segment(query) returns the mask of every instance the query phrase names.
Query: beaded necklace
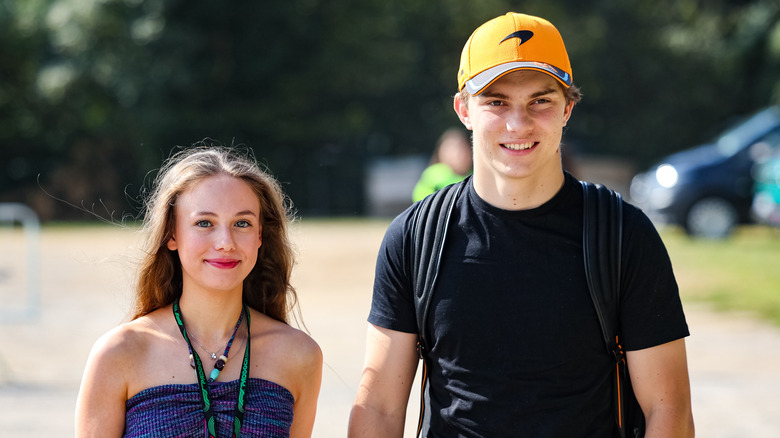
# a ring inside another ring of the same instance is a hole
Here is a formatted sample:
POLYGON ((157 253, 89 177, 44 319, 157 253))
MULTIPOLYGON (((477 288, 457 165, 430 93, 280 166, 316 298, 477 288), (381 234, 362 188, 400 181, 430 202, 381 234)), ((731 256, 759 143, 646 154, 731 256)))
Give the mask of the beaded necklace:
POLYGON ((214 360, 218 358, 217 353, 213 352, 211 352, 201 343, 195 337, 191 332, 189 335, 191 340, 195 342, 201 349, 207 353, 212 360, 214 360))
MULTIPOLYGON (((202 399, 202 404, 205 420, 205 433, 207 438, 216 438, 216 417, 208 393, 208 384, 200 358, 197 353, 193 351, 190 339, 184 326, 183 320, 179 304, 178 297, 172 306, 175 319, 184 339, 187 343, 195 364, 195 368, 202 399)), ((247 339, 240 377, 238 397, 234 413, 232 438, 240 436, 241 425, 244 417, 244 408, 246 401, 246 386, 248 378, 250 357, 250 317, 248 307, 244 303, 242 315, 246 313, 247 331, 247 339)), ((233 337, 231 337, 225 355, 227 357, 227 351, 232 343, 233 337)), ((237 327, 240 325, 241 319, 240 315, 237 327)), ((218 371, 215 367, 216 374, 218 377, 218 371)))
MULTIPOLYGON (((191 333, 188 333, 190 339, 195 341, 203 350, 208 353, 211 359, 216 359, 214 366, 214 370, 210 372, 209 384, 217 379, 219 374, 226 364, 228 357, 229 351, 231 347, 238 329, 241 324, 244 312, 242 309, 233 332, 225 348, 223 355, 217 357, 216 353, 209 352, 191 333)), ((190 361, 190 366, 194 369, 196 369, 192 345, 188 342, 189 355, 190 361)))

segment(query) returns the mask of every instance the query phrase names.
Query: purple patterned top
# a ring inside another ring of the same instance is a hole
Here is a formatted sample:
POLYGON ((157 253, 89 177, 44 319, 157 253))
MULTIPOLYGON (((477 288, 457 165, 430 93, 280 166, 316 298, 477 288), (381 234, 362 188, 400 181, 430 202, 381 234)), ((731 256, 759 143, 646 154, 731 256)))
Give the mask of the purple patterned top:
MULTIPOLYGON (((205 433, 205 423, 198 383, 162 385, 146 389, 130 398, 126 404, 126 420, 124 437, 129 438, 156 437, 203 437, 205 433)), ((241 432, 242 436, 273 438, 288 438, 293 419, 294 397, 286 388, 272 382, 251 377, 247 383, 247 401, 241 432)), ((217 432, 219 437, 232 437, 232 421, 236 404, 238 389, 238 379, 230 382, 216 382, 208 384, 209 394, 216 414, 217 432)))

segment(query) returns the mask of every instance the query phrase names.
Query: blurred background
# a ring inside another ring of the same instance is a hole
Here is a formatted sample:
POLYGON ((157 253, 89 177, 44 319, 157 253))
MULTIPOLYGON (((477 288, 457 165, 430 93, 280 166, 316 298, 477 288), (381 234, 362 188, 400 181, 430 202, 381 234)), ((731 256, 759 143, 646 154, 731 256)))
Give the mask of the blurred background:
POLYGON ((408 192, 424 167, 440 133, 459 122, 451 108, 461 47, 472 30, 482 22, 511 10, 544 16, 556 24, 567 43, 575 78, 585 96, 565 131, 565 153, 575 176, 605 181, 628 196, 630 178, 669 154, 709 140, 738 118, 773 104, 780 99, 780 8, 775 0, 664 0, 644 2, 562 0, 421 2, 417 0, 290 0, 285 2, 192 0, 0 0, 0 202, 21 202, 31 207, 43 221, 96 219, 83 209, 114 219, 138 215, 139 195, 162 161, 177 146, 186 146, 208 137, 222 143, 248 145, 280 180, 302 216, 390 216, 409 203, 408 192))
POLYGON ((374 258, 388 219, 411 203, 412 188, 429 162, 439 136, 458 122, 452 108, 460 50, 474 27, 509 10, 542 16, 556 24, 566 41, 577 84, 585 94, 564 132, 564 166, 578 178, 604 183, 644 209, 659 224, 678 225, 659 228, 674 265, 692 334, 688 342, 694 410, 700 435, 720 438, 777 436, 780 383, 780 153, 780 3, 776 0, 658 0, 651 2, 551 0, 506 1, 500 0, 288 0, 280 2, 241 0, 0 0, 0 407, 0 427, 16 436, 46 437, 72 434, 75 399, 88 350, 98 336, 127 318, 138 239, 133 226, 103 226, 99 221, 132 225, 139 214, 140 201, 162 161, 176 150, 207 138, 223 144, 248 146, 281 182, 302 220, 294 223, 293 234, 301 256, 294 272, 307 326, 323 348, 326 364, 315 437, 342 437, 361 368, 374 258))

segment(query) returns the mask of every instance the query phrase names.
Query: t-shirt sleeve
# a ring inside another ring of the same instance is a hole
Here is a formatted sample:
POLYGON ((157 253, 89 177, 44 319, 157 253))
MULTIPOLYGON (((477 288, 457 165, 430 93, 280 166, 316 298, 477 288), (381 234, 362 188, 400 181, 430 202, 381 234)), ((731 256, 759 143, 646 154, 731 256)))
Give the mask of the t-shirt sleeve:
POLYGON ((410 250, 409 245, 411 241, 409 227, 410 208, 393 220, 387 230, 379 250, 377 258, 372 301, 368 321, 377 326, 393 330, 410 333, 417 333, 417 326, 414 308, 413 292, 409 259, 410 250))
POLYGON ((688 336, 689 332, 679 294, 679 290, 668 253, 655 227, 643 212, 630 204, 626 204, 624 221, 622 285, 621 292, 621 325, 625 350, 638 350, 655 346, 688 336))

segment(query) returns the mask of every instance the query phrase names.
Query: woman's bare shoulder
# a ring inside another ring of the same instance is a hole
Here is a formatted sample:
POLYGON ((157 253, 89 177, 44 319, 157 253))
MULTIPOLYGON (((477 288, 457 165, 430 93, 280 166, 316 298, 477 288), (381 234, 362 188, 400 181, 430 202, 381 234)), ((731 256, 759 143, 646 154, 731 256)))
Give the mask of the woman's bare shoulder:
POLYGON ((286 328, 285 336, 288 340, 291 350, 288 354, 302 367, 309 368, 320 368, 322 365, 322 352, 318 343, 308 334, 301 330, 285 324, 286 328))
POLYGON ((77 431, 87 431, 100 428, 100 436, 119 435, 110 432, 106 434, 106 428, 121 431, 124 426, 125 403, 130 397, 149 384, 147 374, 152 365, 148 352, 155 348, 160 349, 165 335, 160 332, 155 316, 145 316, 129 322, 124 323, 110 330, 97 339, 93 346, 87 361, 78 396, 76 415, 77 431))
POLYGON ((129 359, 138 358, 156 339, 160 337, 162 320, 159 314, 153 313, 119 325, 105 333, 95 342, 90 355, 100 360, 124 363, 129 359))
POLYGON ((98 338, 93 347, 92 351, 92 355, 107 358, 117 357, 121 359, 122 357, 132 355, 132 350, 137 347, 143 338, 143 331, 139 329, 137 320, 124 323, 108 331, 98 338))
POLYGON ((270 344, 273 349, 278 349, 286 356, 291 356, 301 361, 315 360, 322 355, 321 349, 316 341, 307 333, 297 328, 291 326, 285 323, 271 318, 259 312, 253 310, 252 313, 253 320, 252 325, 252 333, 253 341, 259 341, 270 344))
POLYGON ((252 327, 252 359, 254 376, 275 382, 291 391, 297 401, 303 394, 310 393, 312 385, 319 388, 323 359, 323 355, 320 347, 314 339, 304 332, 287 324, 268 317, 261 313, 253 314, 252 327))

